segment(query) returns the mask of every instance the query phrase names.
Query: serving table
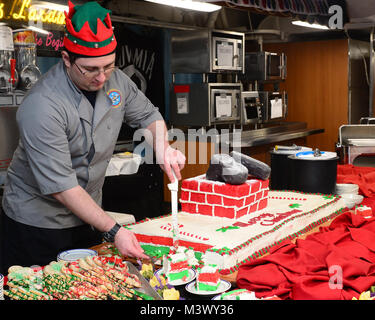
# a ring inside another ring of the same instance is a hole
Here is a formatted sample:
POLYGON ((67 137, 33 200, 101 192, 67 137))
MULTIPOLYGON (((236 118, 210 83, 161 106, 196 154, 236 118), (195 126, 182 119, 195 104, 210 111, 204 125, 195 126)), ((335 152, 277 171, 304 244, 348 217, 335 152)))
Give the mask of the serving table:
MULTIPOLYGON (((181 285, 176 287, 180 292, 181 297, 188 300, 210 300, 215 295, 210 295, 206 296, 202 295, 195 295, 189 292, 185 289, 185 285, 181 285)), ((99 255, 104 255, 113 253, 113 244, 107 243, 109 242, 105 242, 98 245, 94 246, 90 248, 98 252, 99 255)), ((332 221, 332 220, 324 223, 297 237, 290 241, 294 242, 298 239, 304 239, 310 234, 318 232, 321 227, 328 227, 332 221)), ((238 271, 232 273, 227 275, 221 275, 221 279, 230 282, 231 286, 230 290, 237 289, 236 280, 238 271)), ((138 260, 133 258, 127 257, 123 257, 123 259, 132 263, 136 266, 138 266, 138 260)), ((158 270, 162 265, 157 265, 154 267, 158 270)), ((270 253, 266 253, 257 259, 268 255, 270 253)))

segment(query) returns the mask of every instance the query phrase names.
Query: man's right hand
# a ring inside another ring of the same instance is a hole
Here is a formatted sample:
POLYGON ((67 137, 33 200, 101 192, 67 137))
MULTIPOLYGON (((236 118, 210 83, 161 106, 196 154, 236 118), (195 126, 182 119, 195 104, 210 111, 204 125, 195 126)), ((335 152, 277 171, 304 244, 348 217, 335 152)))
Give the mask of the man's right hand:
MULTIPOLYGON (((82 220, 91 225, 100 231, 107 231, 116 223, 91 197, 81 186, 77 186, 65 191, 54 194, 53 195, 56 199, 68 208, 82 220)), ((148 258, 144 253, 144 251, 139 244, 133 232, 125 228, 121 227, 115 237, 115 245, 123 256, 146 259, 148 258)))
POLYGON ((149 259, 149 257, 148 256, 144 254, 144 251, 140 245, 133 232, 129 230, 122 227, 117 233, 115 237, 115 241, 114 243, 116 247, 122 255, 130 257, 145 259, 149 259))

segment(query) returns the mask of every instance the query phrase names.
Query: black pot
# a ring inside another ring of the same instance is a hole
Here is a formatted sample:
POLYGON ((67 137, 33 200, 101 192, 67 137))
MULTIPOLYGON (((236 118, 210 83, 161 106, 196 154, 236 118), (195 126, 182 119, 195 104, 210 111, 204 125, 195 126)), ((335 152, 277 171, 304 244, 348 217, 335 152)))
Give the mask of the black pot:
POLYGON ((311 151, 312 149, 307 147, 295 146, 295 148, 291 147, 283 147, 275 148, 270 151, 271 161, 270 190, 291 190, 292 185, 291 174, 291 161, 288 157, 302 151, 311 151))
POLYGON ((320 156, 314 156, 312 151, 308 152, 303 152, 288 156, 291 167, 291 177, 290 186, 291 190, 300 191, 308 193, 312 193, 333 194, 335 190, 337 175, 337 165, 339 157, 333 152, 322 152, 320 156))

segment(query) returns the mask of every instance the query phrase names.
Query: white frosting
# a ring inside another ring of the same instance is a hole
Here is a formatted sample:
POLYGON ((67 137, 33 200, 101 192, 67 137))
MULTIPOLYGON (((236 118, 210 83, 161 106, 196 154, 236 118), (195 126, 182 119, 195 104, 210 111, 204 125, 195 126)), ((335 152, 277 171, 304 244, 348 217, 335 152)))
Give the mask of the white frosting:
POLYGON ((170 266, 168 262, 169 262, 166 255, 164 255, 163 258, 162 269, 162 273, 164 274, 168 274, 170 269, 170 266))
POLYGON ((360 207, 356 207, 356 211, 363 211, 371 209, 371 208, 365 205, 364 205, 360 207))
POLYGON ((172 264, 173 263, 175 263, 181 261, 187 260, 187 257, 185 253, 181 252, 182 253, 177 253, 170 256, 172 264))
MULTIPOLYGON (((183 252, 177 252, 177 253, 170 255, 169 258, 166 256, 163 257, 163 267, 162 269, 164 274, 167 274, 171 273, 171 263, 176 263, 178 262, 187 260, 187 255, 183 252)), ((180 271, 178 270, 176 270, 172 272, 178 272, 180 271)))
MULTIPOLYGON (((268 206, 264 209, 242 217, 237 220, 179 212, 179 240, 205 244, 213 246, 205 254, 203 258, 206 264, 216 264, 219 269, 227 269, 236 265, 256 252, 274 244, 283 239, 298 232, 303 232, 305 228, 319 221, 323 223, 320 219, 325 218, 345 207, 343 200, 336 196, 326 197, 324 195, 306 194, 296 192, 280 191, 270 191, 268 206), (226 254, 222 255, 212 250, 225 248, 232 249, 237 247, 237 250, 230 255, 226 254), (234 228, 236 223, 240 223, 239 228, 234 228), (246 243, 251 240, 250 244, 246 243)), ((134 233, 143 235, 167 237, 172 238, 172 231, 167 227, 172 225, 171 215, 152 219, 141 223, 129 226, 134 233)))
POLYGON ((200 271, 200 273, 215 273, 217 270, 217 268, 210 265, 206 265, 202 267, 200 271))
POLYGON ((186 253, 188 261, 189 266, 195 266, 199 264, 198 260, 196 258, 193 250, 191 249, 190 249, 186 251, 186 253))

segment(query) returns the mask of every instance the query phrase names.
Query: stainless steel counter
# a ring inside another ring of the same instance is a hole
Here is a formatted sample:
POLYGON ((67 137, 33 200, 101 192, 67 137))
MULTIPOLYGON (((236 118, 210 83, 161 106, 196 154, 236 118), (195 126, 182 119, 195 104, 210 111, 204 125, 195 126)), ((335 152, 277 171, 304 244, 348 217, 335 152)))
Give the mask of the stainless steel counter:
MULTIPOLYGON (((309 136, 315 134, 323 133, 325 129, 315 128, 307 128, 306 123, 300 122, 291 122, 293 123, 288 123, 282 126, 273 127, 247 131, 243 131, 241 135, 241 147, 250 147, 263 145, 275 143, 309 136)), ((237 145, 233 145, 233 147, 237 147, 237 145)))
POLYGON ((306 137, 315 134, 323 133, 325 129, 317 128, 307 128, 307 124, 303 122, 286 122, 281 124, 259 129, 249 130, 242 130, 238 129, 232 130, 225 129, 219 130, 215 128, 194 130, 192 129, 187 130, 187 132, 183 132, 179 129, 175 128, 169 130, 169 139, 172 140, 198 141, 202 142, 207 141, 227 146, 231 148, 241 148, 259 146, 306 137))

